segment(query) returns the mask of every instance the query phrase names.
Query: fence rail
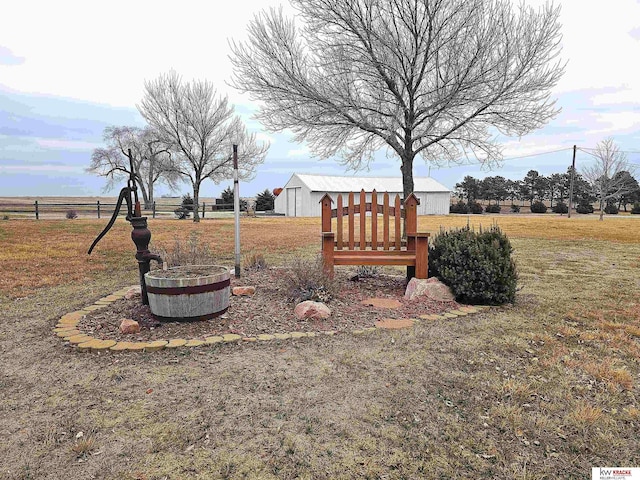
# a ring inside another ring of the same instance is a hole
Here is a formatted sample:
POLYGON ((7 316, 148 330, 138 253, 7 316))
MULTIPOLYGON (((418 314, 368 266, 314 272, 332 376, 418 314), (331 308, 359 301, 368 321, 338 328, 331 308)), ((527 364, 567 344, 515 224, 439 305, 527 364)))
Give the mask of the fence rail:
MULTIPOLYGON (((0 214, 4 214, 13 213, 33 215, 35 219, 39 219, 41 214, 50 213, 61 213, 65 214, 73 210, 76 214, 82 214, 91 216, 95 215, 100 219, 102 216, 111 217, 117 204, 115 203, 103 203, 99 201, 92 203, 43 203, 35 200, 33 203, 21 202, 23 203, 0 203, 0 214)), ((169 204, 153 202, 152 208, 143 208, 143 215, 150 216, 155 219, 158 214, 168 213, 175 214, 177 209, 185 206, 181 204, 169 204)), ((226 211, 233 210, 233 204, 223 204, 219 203, 215 204, 203 202, 198 207, 201 218, 206 218, 206 212, 226 211)), ((120 213, 121 217, 126 215, 126 208, 122 208, 120 213)), ((189 212, 194 211, 190 207, 189 212)))

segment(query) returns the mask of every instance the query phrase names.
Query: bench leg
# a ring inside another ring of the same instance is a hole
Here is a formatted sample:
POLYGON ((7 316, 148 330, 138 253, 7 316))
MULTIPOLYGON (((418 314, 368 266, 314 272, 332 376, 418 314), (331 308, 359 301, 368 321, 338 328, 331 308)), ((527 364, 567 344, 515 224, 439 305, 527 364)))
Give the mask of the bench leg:
POLYGON ((421 279, 426 279, 428 275, 428 237, 416 237, 416 256, 415 277, 421 279))

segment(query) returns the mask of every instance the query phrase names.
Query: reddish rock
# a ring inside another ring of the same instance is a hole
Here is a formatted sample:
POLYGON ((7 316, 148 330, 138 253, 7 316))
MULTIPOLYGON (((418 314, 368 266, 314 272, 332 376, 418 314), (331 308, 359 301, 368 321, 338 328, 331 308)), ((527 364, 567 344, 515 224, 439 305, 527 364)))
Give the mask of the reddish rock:
POLYGON ((450 288, 434 277, 423 279, 412 278, 409 282, 406 289, 404 298, 407 300, 412 300, 422 296, 438 301, 447 302, 455 301, 455 298, 450 288))
POLYGON ((120 332, 123 334, 135 334, 140 332, 140 328, 139 323, 135 321, 130 319, 122 319, 120 326, 120 332))
POLYGON ((256 288, 255 286, 239 286, 237 287, 233 287, 232 292, 233 295, 238 296, 252 296, 255 294, 256 288))
POLYGON ((295 308, 294 313, 297 319, 323 319, 327 318, 331 315, 331 311, 324 303, 311 301, 310 300, 299 303, 295 308))
POLYGON ((131 299, 135 297, 137 297, 141 295, 141 287, 139 286, 134 286, 129 289, 125 294, 125 299, 131 299))
POLYGON ((372 306, 378 308, 382 308, 395 309, 401 307, 401 302, 396 299, 384 298, 371 298, 360 301, 362 304, 372 306))

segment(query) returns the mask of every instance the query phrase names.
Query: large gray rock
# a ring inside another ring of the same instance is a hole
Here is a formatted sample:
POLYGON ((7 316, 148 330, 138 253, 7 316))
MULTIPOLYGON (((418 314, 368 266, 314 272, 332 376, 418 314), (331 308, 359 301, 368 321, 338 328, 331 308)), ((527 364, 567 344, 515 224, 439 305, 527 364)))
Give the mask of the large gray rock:
POLYGON ((408 284, 405 293, 405 300, 412 300, 423 296, 433 300, 444 302, 451 302, 456 300, 450 288, 441 282, 436 277, 432 277, 427 279, 422 279, 412 278, 408 284))
POLYGON ((297 319, 323 319, 327 318, 331 315, 331 311, 325 304, 320 302, 316 302, 308 300, 300 303, 295 307, 294 313, 297 319))

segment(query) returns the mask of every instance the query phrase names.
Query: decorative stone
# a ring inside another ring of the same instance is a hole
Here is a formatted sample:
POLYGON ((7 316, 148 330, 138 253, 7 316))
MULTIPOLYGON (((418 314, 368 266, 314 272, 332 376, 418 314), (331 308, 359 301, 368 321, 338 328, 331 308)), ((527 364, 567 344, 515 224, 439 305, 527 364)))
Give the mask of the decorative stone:
POLYGON ((131 319, 122 319, 120 323, 119 329, 122 334, 136 334, 140 332, 140 326, 138 322, 131 319))
POLYGON ((140 351, 145 350, 146 347, 147 349, 148 343, 146 342, 128 342, 127 350, 134 351, 140 351))
POLYGON ((222 336, 225 343, 226 342, 235 342, 241 340, 242 337, 240 335, 234 334, 226 334, 222 336))
POLYGON ((73 330, 68 330, 57 332, 56 335, 61 338, 64 338, 83 333, 76 329, 71 329, 73 330))
POLYGON ((244 337, 243 336, 242 341, 249 342, 257 342, 258 339, 255 337, 244 337))
POLYGON ((441 315, 445 318, 457 318, 457 315, 449 312, 446 312, 441 315))
POLYGON ((273 336, 277 339, 282 340, 291 338, 291 334, 287 333, 275 333, 273 336))
POLYGON ((108 305, 104 304, 96 304, 89 306, 85 307, 85 310, 90 311, 95 311, 106 307, 108 305))
POLYGON ((256 288, 255 286, 237 286, 239 287, 234 287, 232 290, 232 294, 235 296, 252 296, 255 294, 256 288))
POLYGON ((258 335, 257 339, 261 341, 266 341, 275 339, 274 335, 266 334, 262 334, 258 335))
POLYGON ((468 312, 463 311, 459 309, 455 310, 452 310, 448 313, 454 314, 458 316, 464 316, 468 315, 468 312))
POLYGON ((413 300, 419 297, 424 296, 433 300, 445 302, 452 302, 456 300, 450 288, 434 277, 426 279, 418 279, 414 277, 408 283, 405 293, 405 300, 413 300))
POLYGON ((384 319, 375 323, 376 327, 382 329, 398 329, 409 328, 414 325, 414 320, 410 319, 384 319))
POLYGON ((220 343, 224 341, 223 337, 221 336, 211 336, 205 338, 205 343, 207 344, 211 344, 220 343))
POLYGON ((87 342, 94 339, 94 338, 88 335, 84 334, 80 334, 65 338, 65 342, 66 341, 73 345, 87 342))
POLYGON ((385 298, 370 298, 361 301, 361 304, 375 307, 376 308, 382 308, 395 309, 401 307, 401 302, 395 299, 385 298))
POLYGON ((331 311, 324 303, 307 300, 296 305, 294 310, 294 314, 297 319, 326 319, 331 315, 331 311))
POLYGON ((420 315, 421 320, 422 319, 429 320, 433 321, 441 319, 441 316, 436 314, 426 314, 424 315, 420 315))
POLYGON ((111 351, 126 351, 130 349, 128 347, 132 345, 132 342, 120 341, 122 342, 119 342, 115 345, 110 348, 111 351))
POLYGON ((205 342, 204 340, 196 339, 191 339, 190 341, 189 339, 185 345, 185 346, 190 347, 195 347, 200 346, 205 344, 205 342))
POLYGON ((462 306, 464 307, 460 307, 459 310, 469 314, 478 312, 479 311, 476 307, 470 306, 462 306))
POLYGON ((114 340, 98 340, 94 342, 90 345, 91 352, 92 351, 102 351, 107 350, 116 345, 118 343, 114 340))
POLYGON ((291 332, 290 335, 291 338, 302 338, 307 336, 308 335, 304 332, 291 332))
POLYGON ((169 343, 165 340, 158 340, 154 341, 148 342, 145 348, 145 351, 149 352, 153 351, 157 351, 163 349, 169 343))
POLYGON ((92 347, 102 341, 97 339, 93 339, 82 343, 77 344, 77 350, 80 352, 86 352, 90 351, 92 347))
POLYGON ((168 341, 168 342, 165 346, 165 348, 175 348, 180 347, 186 345, 187 341, 188 340, 182 339, 172 339, 168 341))
POLYGON ((76 328, 75 325, 64 325, 66 326, 57 327, 53 329, 53 332, 56 333, 68 331, 77 329, 76 328))
POLYGON ((75 322, 76 323, 80 321, 86 312, 84 311, 75 311, 77 312, 72 312, 64 315, 59 319, 59 323, 71 323, 75 322))
POLYGON ((124 295, 125 300, 126 299, 131 299, 141 295, 141 288, 138 284, 137 286, 133 286, 128 289, 124 295))

